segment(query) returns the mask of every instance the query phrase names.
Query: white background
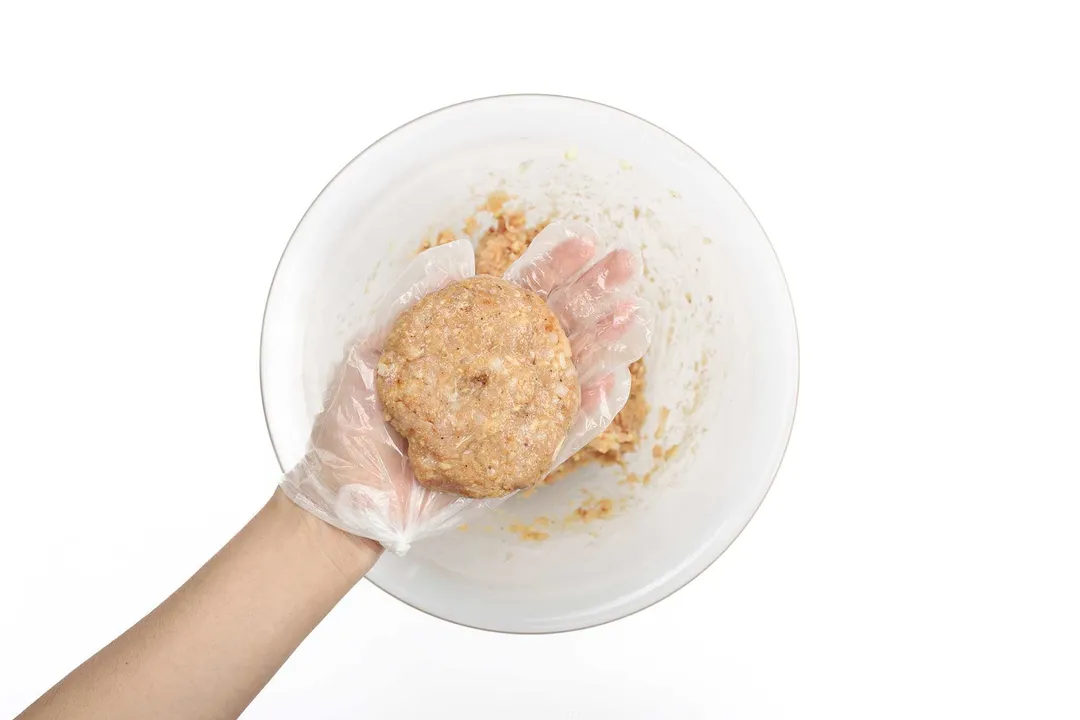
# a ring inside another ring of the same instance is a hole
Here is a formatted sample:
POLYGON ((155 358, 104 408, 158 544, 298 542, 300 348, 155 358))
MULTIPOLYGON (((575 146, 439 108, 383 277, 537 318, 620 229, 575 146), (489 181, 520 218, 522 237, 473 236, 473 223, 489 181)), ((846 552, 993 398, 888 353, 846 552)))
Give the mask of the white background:
POLYGON ((1077 464, 1080 355, 1080 139, 1078 24, 1068 2, 748 2, 714 7, 712 16, 670 0, 633 12, 628 3, 296 3, 287 11, 262 3, 5 3, 0 13, 0 446, 4 468, 0 501, 0 716, 10 716, 163 599, 237 530, 270 494, 278 473, 261 414, 257 367, 260 315, 276 260, 307 205, 338 169, 377 137, 421 113, 464 99, 505 92, 555 92, 604 101, 659 123, 709 158, 742 193, 770 235, 790 281, 801 337, 803 386, 788 458, 761 510, 729 551, 699 579, 660 605, 606 627, 559 636, 515 637, 476 632, 429 618, 362 583, 311 636, 248 710, 251 718, 745 718, 1076 717, 1080 712, 1080 472, 1077 464))

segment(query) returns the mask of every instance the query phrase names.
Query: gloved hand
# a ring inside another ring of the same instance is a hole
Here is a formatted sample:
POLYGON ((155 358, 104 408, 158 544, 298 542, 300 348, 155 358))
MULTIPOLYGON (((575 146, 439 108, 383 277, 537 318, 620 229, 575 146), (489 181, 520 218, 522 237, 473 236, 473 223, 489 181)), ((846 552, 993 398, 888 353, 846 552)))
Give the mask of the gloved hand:
MULTIPOLYGON (((306 455, 281 481, 282 489, 294 502, 326 522, 352 534, 376 540, 395 553, 404 554, 412 542, 465 522, 465 513, 499 504, 506 498, 476 500, 427 490, 415 480, 407 458, 405 442, 384 420, 375 389, 375 372, 384 342, 395 319, 425 295, 475 274, 473 246, 465 239, 427 250, 414 260, 376 306, 372 324, 350 348, 330 384, 325 407, 316 419, 306 455)), ((636 251, 616 248, 594 263, 600 242, 595 231, 583 222, 567 221, 552 224, 539 233, 524 254, 505 272, 504 279, 541 294, 562 324, 570 342, 581 388, 581 408, 553 463, 552 470, 606 428, 628 400, 630 389, 629 364, 643 356, 650 339, 650 317, 635 288, 642 270, 636 251)))

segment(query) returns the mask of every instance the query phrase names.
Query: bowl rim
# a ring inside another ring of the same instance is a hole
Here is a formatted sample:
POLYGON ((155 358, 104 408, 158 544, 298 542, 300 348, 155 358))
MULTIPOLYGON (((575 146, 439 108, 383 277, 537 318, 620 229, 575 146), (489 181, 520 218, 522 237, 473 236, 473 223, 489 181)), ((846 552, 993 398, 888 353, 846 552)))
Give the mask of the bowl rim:
POLYGON ((650 602, 621 615, 570 628, 533 630, 512 630, 483 627, 447 617, 404 600, 380 585, 367 574, 364 578, 374 586, 396 600, 426 615, 458 626, 491 633, 514 635, 551 635, 588 630, 627 618, 653 607, 693 582, 716 563, 738 539, 757 513, 772 487, 786 456, 798 409, 801 372, 801 351, 797 320, 788 281, 776 250, 757 216, 738 190, 707 158, 671 132, 635 114, 605 103, 572 96, 548 93, 507 93, 470 99, 447 105, 420 115, 382 135, 350 160, 328 181, 312 201, 294 228, 275 267, 267 293, 259 338, 259 382, 264 421, 276 461, 284 474, 287 470, 282 463, 270 425, 266 402, 263 348, 271 295, 279 273, 297 232, 321 197, 344 172, 371 150, 396 133, 438 114, 470 105, 520 98, 550 99, 587 104, 626 115, 658 130, 691 151, 719 176, 734 192, 753 218, 775 260, 786 296, 794 334, 794 394, 790 415, 786 422, 784 444, 772 473, 759 500, 728 544, 722 548, 695 573, 650 602))

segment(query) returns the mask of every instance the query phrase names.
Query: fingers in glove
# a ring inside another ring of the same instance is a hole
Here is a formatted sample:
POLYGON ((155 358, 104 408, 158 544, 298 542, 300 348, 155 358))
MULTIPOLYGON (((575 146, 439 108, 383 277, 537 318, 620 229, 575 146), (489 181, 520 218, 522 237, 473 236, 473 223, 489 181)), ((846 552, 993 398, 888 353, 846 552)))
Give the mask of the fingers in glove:
POLYGON ((550 224, 536 236, 526 251, 504 274, 504 279, 546 297, 555 288, 567 283, 594 258, 599 237, 592 227, 582 222, 574 221, 564 221, 550 224))
POLYGON ((598 316, 591 322, 582 324, 569 334, 568 338, 570 342, 575 364, 580 369, 591 349, 610 345, 618 341, 637 326, 651 327, 652 310, 647 302, 641 298, 630 295, 621 295, 612 299, 610 311, 598 316))
POLYGON ((575 280, 553 291, 549 300, 549 305, 566 328, 572 333, 608 309, 618 290, 640 274, 640 256, 632 250, 621 248, 609 253, 575 280))
POLYGON ((553 468, 559 465, 587 444, 609 426, 617 413, 625 406, 630 394, 631 378, 628 368, 620 367, 583 388, 581 407, 566 439, 556 456, 553 468))
POLYGON ((624 367, 641 358, 649 347, 651 336, 651 329, 644 317, 631 313, 621 324, 611 325, 601 331, 596 341, 584 345, 580 352, 574 356, 574 362, 581 383, 588 385, 594 378, 603 377, 617 367, 624 367))
POLYGON ((593 383, 583 388, 581 392, 581 399, 579 412, 591 415, 595 413, 614 388, 616 379, 612 373, 600 378, 593 383))
POLYGON ((579 365, 579 359, 588 348, 597 344, 613 342, 623 335, 634 321, 638 303, 632 298, 617 300, 611 312, 600 317, 592 324, 581 327, 569 337, 575 365, 579 365))

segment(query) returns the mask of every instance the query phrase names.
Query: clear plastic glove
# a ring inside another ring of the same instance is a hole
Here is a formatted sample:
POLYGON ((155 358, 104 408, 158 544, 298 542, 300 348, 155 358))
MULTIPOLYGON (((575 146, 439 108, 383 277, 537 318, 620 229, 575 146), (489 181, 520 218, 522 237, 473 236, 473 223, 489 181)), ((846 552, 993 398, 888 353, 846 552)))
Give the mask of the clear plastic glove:
MULTIPOLYGON (((326 522, 352 534, 376 540, 396 554, 405 554, 412 542, 464 523, 467 513, 499 505, 505 498, 476 500, 428 490, 416 481, 408 462, 405 442, 384 420, 375 389, 375 370, 387 335, 396 318, 425 295, 475 274, 473 247, 469 241, 461 240, 425 251, 414 260, 377 305, 371 327, 351 347, 331 382, 324 410, 317 416, 305 458, 282 479, 281 487, 294 502, 326 522)), ((604 430, 627 402, 630 390, 629 364, 643 356, 650 340, 650 317, 635 288, 642 269, 637 252, 618 248, 597 260, 599 241, 595 230, 583 222, 568 221, 548 225, 504 275, 504 279, 539 293, 559 319, 569 339, 581 387, 581 408, 553 463, 552 470, 604 430)))

